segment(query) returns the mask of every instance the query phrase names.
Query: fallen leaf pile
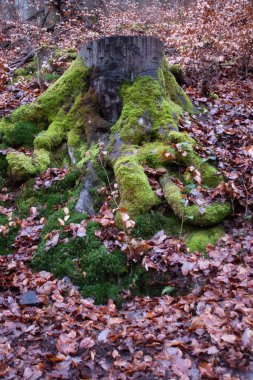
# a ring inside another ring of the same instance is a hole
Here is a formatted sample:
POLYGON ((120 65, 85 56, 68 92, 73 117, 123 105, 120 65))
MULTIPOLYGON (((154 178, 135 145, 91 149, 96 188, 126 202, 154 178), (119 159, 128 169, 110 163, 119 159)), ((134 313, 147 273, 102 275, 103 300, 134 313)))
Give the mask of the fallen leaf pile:
POLYGON ((14 246, 16 252, 15 257, 16 260, 30 260, 32 255, 38 246, 36 245, 40 239, 42 229, 44 225, 45 219, 43 218, 39 218, 37 209, 33 206, 30 210, 30 216, 27 218, 19 221, 20 229, 15 239, 14 246))
MULTIPOLYGON (((204 99, 204 103, 207 110, 206 114, 199 119, 194 116, 190 119, 182 120, 181 129, 188 132, 201 144, 198 153, 202 155, 204 159, 215 160, 218 167, 228 181, 225 188, 220 188, 219 193, 228 194, 231 198, 237 200, 247 211, 253 204, 253 156, 252 152, 253 142, 253 101, 252 97, 253 85, 252 80, 242 81, 236 79, 234 83, 229 82, 222 85, 217 83, 217 89, 221 95, 219 100, 204 99)), ((199 106, 198 98, 195 91, 196 99, 192 93, 198 108, 199 106)))
MULTIPOLYGON (((42 272, 33 274, 24 263, 13 256, 0 258, 1 268, 0 284, 1 288, 0 305, 0 314, 1 376, 7 379, 23 378, 27 379, 52 378, 72 379, 143 378, 171 378, 190 379, 209 378, 244 379, 252 364, 253 334, 253 300, 252 296, 253 244, 252 237, 238 236, 238 228, 235 228, 230 236, 225 236, 217 247, 208 247, 209 261, 196 253, 188 256, 162 249, 168 270, 173 270, 173 265, 177 264, 181 266, 182 278, 186 276, 191 278, 193 287, 189 295, 178 297, 163 296, 158 298, 137 298, 126 304, 118 311, 110 300, 106 306, 95 306, 91 300, 81 298, 78 292, 68 279, 56 280, 50 273, 42 272), (20 297, 30 291, 35 291, 38 305, 23 304, 20 297)), ((165 236, 160 235, 160 246, 166 241, 165 236)), ((156 245, 152 251, 154 255, 160 254, 156 245)), ((252 233, 251 226, 248 231, 252 233)))

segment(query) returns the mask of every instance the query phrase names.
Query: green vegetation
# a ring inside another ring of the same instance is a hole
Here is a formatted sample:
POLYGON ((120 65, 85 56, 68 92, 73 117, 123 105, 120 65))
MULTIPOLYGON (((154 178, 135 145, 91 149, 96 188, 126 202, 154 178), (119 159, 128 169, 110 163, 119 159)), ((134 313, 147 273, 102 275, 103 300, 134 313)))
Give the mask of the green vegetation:
POLYGON ((205 253, 207 244, 216 244, 217 240, 221 238, 225 234, 221 226, 217 226, 209 228, 205 228, 195 227, 186 222, 182 224, 178 218, 174 215, 165 215, 160 212, 153 212, 138 216, 136 220, 136 224, 133 230, 133 235, 137 238, 142 238, 149 239, 153 237, 158 231, 163 230, 168 236, 172 236, 178 239, 181 235, 185 239, 186 245, 190 252, 199 251, 205 253))
MULTIPOLYGON (((100 150, 96 137, 99 131, 111 127, 99 114, 96 96, 93 90, 88 88, 88 70, 81 58, 77 58, 65 73, 32 104, 23 106, 14 111, 9 118, 1 119, 2 146, 17 148, 21 146, 34 147, 33 152, 12 151, 0 159, 0 166, 2 177, 7 173, 16 181, 26 181, 16 196, 16 217, 27 218, 30 207, 36 207, 41 217, 45 217, 46 222, 42 232, 42 237, 32 263, 33 268, 37 270, 47 270, 59 277, 67 276, 77 285, 84 296, 93 297, 98 304, 105 303, 110 297, 119 305, 122 301, 122 291, 131 290, 132 294, 160 295, 166 283, 166 274, 155 273, 151 270, 147 271, 136 264, 130 266, 124 253, 118 250, 109 253, 96 235, 96 231, 101 226, 91 221, 85 222, 86 215, 76 212, 75 207, 82 185, 80 179, 85 173, 85 165, 91 162, 98 183, 104 186, 115 177, 120 191, 120 208, 126 209, 131 218, 137 221, 132 233, 137 239, 150 238, 162 228, 167 234, 176 238, 186 238, 186 243, 191 252, 198 250, 205 252, 206 244, 215 242, 222 234, 221 227, 201 228, 217 225, 231 212, 230 203, 213 202, 201 208, 197 205, 188 206, 185 202, 186 186, 195 186, 192 172, 187 169, 191 166, 200 172, 203 187, 215 187, 224 180, 214 167, 200 157, 195 151, 196 141, 187 134, 178 132, 179 117, 185 111, 194 112, 193 107, 190 101, 176 81, 176 67, 169 70, 165 63, 163 70, 159 70, 157 80, 150 77, 139 77, 132 83, 123 83, 120 92, 123 105, 121 116, 111 130, 109 153, 115 152, 115 156, 108 154, 106 165, 110 166, 106 172, 98 158, 100 150), (63 180, 56 182, 48 189, 34 190, 34 181, 31 177, 39 174, 51 165, 61 166, 73 164, 63 180), (167 174, 162 177, 161 182, 166 200, 174 214, 167 208, 165 214, 162 202, 154 192, 144 171, 145 164, 156 169, 162 168, 167 170, 167 174), (72 227, 82 222, 87 226, 86 236, 78 237, 73 236, 72 227), (52 231, 60 237, 57 244, 47 249, 52 231), (174 183, 172 178, 182 181, 184 189, 174 183), (69 209, 69 217, 63 222, 65 216, 64 207, 69 209), (67 154, 67 149, 71 150, 71 164, 67 154)), ((89 190, 94 202, 95 211, 101 206, 101 198, 95 187, 89 190)), ((122 227, 122 221, 118 213, 115 219, 118 226, 122 227)), ((8 244, 14 239, 10 229, 8 244)), ((3 246, 5 253, 8 246, 3 246)))
POLYGON ((178 186, 174 184, 170 177, 166 175, 162 178, 161 182, 163 189, 165 198, 168 203, 175 214, 179 218, 184 221, 198 226, 211 226, 219 223, 228 216, 231 212, 231 204, 228 202, 224 203, 218 202, 213 202, 203 207, 196 205, 187 206, 184 199, 183 195, 180 190, 178 186))
POLYGON ((68 140, 71 146, 81 145, 80 136, 85 127, 83 117, 83 110, 82 99, 80 95, 87 88, 86 79, 88 71, 82 60, 78 57, 58 80, 33 103, 19 107, 11 115, 9 119, 3 118, 0 123, 0 131, 3 135, 3 144, 16 148, 22 145, 27 146, 34 144, 35 151, 33 157, 27 156, 24 154, 14 152, 7 155, 7 160, 9 167, 9 172, 16 181, 22 181, 43 171, 50 165, 50 154, 45 152, 50 152, 62 143, 63 139, 71 129, 71 132, 68 136, 68 140))
POLYGON ((133 230, 133 235, 137 238, 141 238, 148 239, 154 236, 158 231, 163 230, 169 235, 174 236, 178 238, 179 237, 181 224, 180 220, 173 215, 172 214, 167 216, 162 214, 162 212, 156 212, 148 213, 140 215, 136 219, 136 224, 133 230))
MULTIPOLYGON (((142 285, 144 270, 137 269, 136 274, 132 267, 128 266, 125 254, 117 250, 109 254, 104 245, 95 235, 95 231, 101 227, 98 224, 93 222, 88 223, 86 236, 73 238, 70 233, 64 232, 63 227, 59 227, 58 218, 64 218, 63 210, 59 210, 49 216, 46 226, 43 230, 42 240, 34 257, 32 265, 35 270, 47 270, 53 273, 60 278, 67 276, 77 285, 85 297, 94 297, 97 304, 105 303, 110 297, 119 305, 122 301, 121 292, 127 289, 131 286, 134 292, 142 294, 144 289, 139 286, 142 285), (64 243, 60 243, 46 252, 45 248, 46 244, 45 236, 56 228, 59 232, 61 239, 68 237, 68 241, 64 243)), ((79 223, 84 219, 84 215, 77 213, 71 207, 70 212, 70 218, 67 224, 74 223, 79 223)))
POLYGON ((26 180, 30 177, 40 173, 48 167, 50 163, 50 157, 47 151, 43 149, 35 150, 33 155, 29 156, 21 152, 14 152, 8 153, 6 157, 8 164, 8 169, 10 174, 17 182, 26 180))
POLYGON ((64 206, 68 202, 70 202, 73 208, 78 195, 79 197, 80 183, 80 171, 77 169, 71 171, 61 180, 53 183, 53 185, 48 189, 34 190, 34 179, 31 179, 24 184, 16 199, 17 215, 24 218, 28 216, 29 210, 31 206, 36 207, 39 211, 41 216, 48 218, 52 213, 55 207, 64 206))
POLYGON ((9 219, 4 215, 0 215, 0 226, 5 226, 5 231, 1 233, 0 234, 0 249, 1 255, 7 255, 12 253, 13 252, 12 245, 14 242, 20 226, 16 225, 10 226, 9 223, 9 219))
POLYGON ((155 205, 159 204, 159 198, 155 194, 151 188, 146 175, 143 168, 137 161, 135 155, 131 156, 124 156, 117 160, 114 166, 115 177, 119 187, 121 197, 120 202, 120 207, 125 208, 131 217, 133 218, 140 214, 144 213, 150 210, 155 205))
POLYGON ((209 244, 216 244, 217 240, 221 238, 224 234, 223 230, 220 226, 216 226, 216 227, 204 229, 193 231, 187 236, 186 240, 186 244, 190 251, 190 252, 199 251, 205 253, 206 246, 209 244))
POLYGON ((3 135, 3 141, 6 146, 12 146, 10 147, 16 148, 22 146, 27 147, 31 147, 37 131, 36 127, 31 123, 23 121, 14 124, 4 123, 3 123, 1 128, 1 132, 3 135))
POLYGON ((119 119, 112 129, 112 134, 120 133, 120 137, 123 142, 131 144, 138 145, 157 139, 163 140, 167 137, 170 130, 177 129, 177 124, 179 117, 183 111, 181 107, 171 101, 166 95, 164 87, 157 81, 150 77, 138 77, 133 84, 126 83, 122 85, 121 91, 121 95, 123 103, 123 109, 119 119))
POLYGON ((190 100, 183 90, 179 85, 177 82, 175 72, 175 68, 169 69, 167 64, 165 60, 164 61, 163 69, 160 69, 159 72, 160 79, 165 87, 167 96, 171 99, 171 101, 180 106, 183 110, 188 112, 190 113, 194 113, 195 111, 193 106, 190 100))

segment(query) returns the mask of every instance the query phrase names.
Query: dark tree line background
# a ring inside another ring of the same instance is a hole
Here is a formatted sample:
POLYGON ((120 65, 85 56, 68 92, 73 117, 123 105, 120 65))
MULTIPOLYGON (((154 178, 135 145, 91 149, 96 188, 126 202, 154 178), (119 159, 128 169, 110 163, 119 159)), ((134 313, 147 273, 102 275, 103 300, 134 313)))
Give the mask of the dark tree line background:
MULTIPOLYGON (((17 0, 13 1, 7 0, 2 0, 0 3, 0 10, 1 18, 4 22, 21 20, 25 22, 30 22, 31 21, 40 26, 50 28, 66 16, 78 12, 80 17, 91 13, 94 16, 92 20, 95 21, 97 17, 95 17, 98 12, 103 12, 105 15, 108 11, 107 7, 115 4, 123 10, 127 10, 128 7, 134 6, 142 8, 144 6, 149 6, 153 3, 157 3, 157 1, 151 0, 130 0, 126 1, 122 0, 113 1, 101 0, 77 0, 73 1, 65 0, 17 0)), ((158 0, 159 4, 166 6, 182 5, 190 1, 184 0, 158 0)))

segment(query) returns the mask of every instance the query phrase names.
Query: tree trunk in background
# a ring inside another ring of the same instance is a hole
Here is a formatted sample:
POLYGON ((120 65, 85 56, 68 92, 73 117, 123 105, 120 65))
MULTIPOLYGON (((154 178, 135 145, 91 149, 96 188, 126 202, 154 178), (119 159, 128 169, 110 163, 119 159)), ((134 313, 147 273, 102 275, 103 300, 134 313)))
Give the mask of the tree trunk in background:
MULTIPOLYGON (((102 0, 78 0, 74 3, 62 0, 51 0, 53 1, 45 0, 2 0, 0 3, 0 11, 1 19, 5 21, 16 21, 14 20, 31 21, 43 27, 48 27, 56 23, 59 21, 61 12, 68 6, 72 6, 75 10, 91 12, 98 10, 98 9, 104 13, 108 12, 110 1, 102 0)), ((128 0, 127 2, 124 0, 117 0, 117 2, 120 6, 120 11, 125 11, 129 5, 139 6, 140 9, 147 6, 153 5, 157 3, 166 6, 166 5, 170 7, 176 5, 182 6, 189 0, 128 0)))

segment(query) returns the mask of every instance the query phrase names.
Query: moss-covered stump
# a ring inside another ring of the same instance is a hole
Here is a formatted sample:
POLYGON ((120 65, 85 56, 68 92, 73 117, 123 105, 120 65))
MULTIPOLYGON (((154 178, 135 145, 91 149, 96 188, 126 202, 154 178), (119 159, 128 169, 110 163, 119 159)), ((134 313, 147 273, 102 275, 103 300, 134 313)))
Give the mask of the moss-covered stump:
MULTIPOLYGON (((151 188, 143 168, 145 164, 155 167, 164 166, 169 172, 161 181, 167 202, 178 217, 196 225, 207 226, 219 223, 230 213, 229 203, 216 202, 207 206, 204 214, 199 211, 199 207, 195 205, 185 209, 180 189, 171 179, 177 175, 170 171, 170 162, 163 159, 164 151, 173 158, 172 163, 185 167, 186 171, 184 182, 190 184, 193 180, 187 168, 193 168, 201 173, 202 186, 215 187, 224 180, 212 165, 202 160, 195 152, 196 142, 186 134, 178 132, 178 120, 184 111, 193 112, 193 107, 189 99, 178 84, 172 72, 166 64, 163 53, 163 44, 153 37, 125 37, 115 36, 91 42, 82 48, 79 56, 60 79, 55 83, 33 103, 19 108, 12 113, 9 119, 2 119, 0 126, 3 147, 11 146, 16 149, 23 145, 35 147, 32 155, 14 150, 6 156, 9 167, 8 172, 17 181, 22 181, 41 172, 50 165, 55 151, 66 141, 71 162, 79 167, 91 161, 94 168, 98 151, 95 144, 102 140, 109 153, 109 163, 114 171, 121 195, 120 207, 126 209, 130 216, 134 218, 158 205, 160 201, 151 188)), ((96 172, 92 169, 92 176, 88 170, 89 179, 85 183, 86 188, 81 194, 77 207, 78 211, 87 212, 93 211, 92 200, 87 199, 87 187, 96 182, 96 172)))
MULTIPOLYGON (((202 159, 197 152, 197 142, 187 134, 178 131, 179 120, 184 112, 193 113, 194 108, 190 100, 179 85, 179 68, 169 68, 164 57, 163 46, 157 38, 140 36, 126 37, 115 36, 93 41, 83 46, 79 55, 62 76, 43 93, 35 102, 22 106, 0 121, 1 151, 6 156, 1 156, 0 175, 7 176, 17 182, 29 181, 17 201, 19 213, 25 215, 27 206, 38 206, 42 216, 48 218, 43 234, 44 238, 53 228, 60 229, 56 221, 62 218, 62 211, 51 214, 52 208, 68 204, 73 214, 73 223, 85 217, 78 212, 89 214, 95 213, 99 202, 96 192, 96 187, 106 186, 116 180, 120 194, 119 208, 124 210, 137 222, 134 232, 136 236, 153 235, 159 230, 168 228, 168 234, 186 238, 190 251, 197 250, 205 251, 205 245, 216 241, 222 232, 214 227, 230 214, 231 208, 229 201, 204 199, 199 203, 189 205, 186 201, 187 188, 193 188, 198 192, 218 187, 225 180, 214 166, 202 159), (75 173, 74 183, 61 192, 55 186, 48 194, 45 189, 35 194, 32 190, 32 178, 53 165, 71 167, 70 173, 75 173), (147 165, 154 169, 163 168, 165 174, 159 179, 165 197, 157 197, 144 170, 147 165), (146 227, 142 232, 141 219, 146 227), (102 162, 101 149, 106 160, 102 162), (168 222, 173 219, 173 229, 168 222)), ((34 260, 34 267, 42 269, 48 269, 60 276, 67 275, 80 286, 86 296, 95 294, 98 303, 108 297, 118 299, 121 290, 132 286, 132 274, 143 280, 142 274, 135 275, 135 270, 130 270, 122 253, 116 252, 109 255, 94 234, 95 227, 92 223, 88 226, 86 238, 71 239, 65 244, 61 243, 48 252, 45 251, 45 239, 41 243, 34 260)), ((116 219, 119 227, 121 222, 119 212, 116 219)), ((60 231, 61 236, 64 241, 64 231, 60 231)))

